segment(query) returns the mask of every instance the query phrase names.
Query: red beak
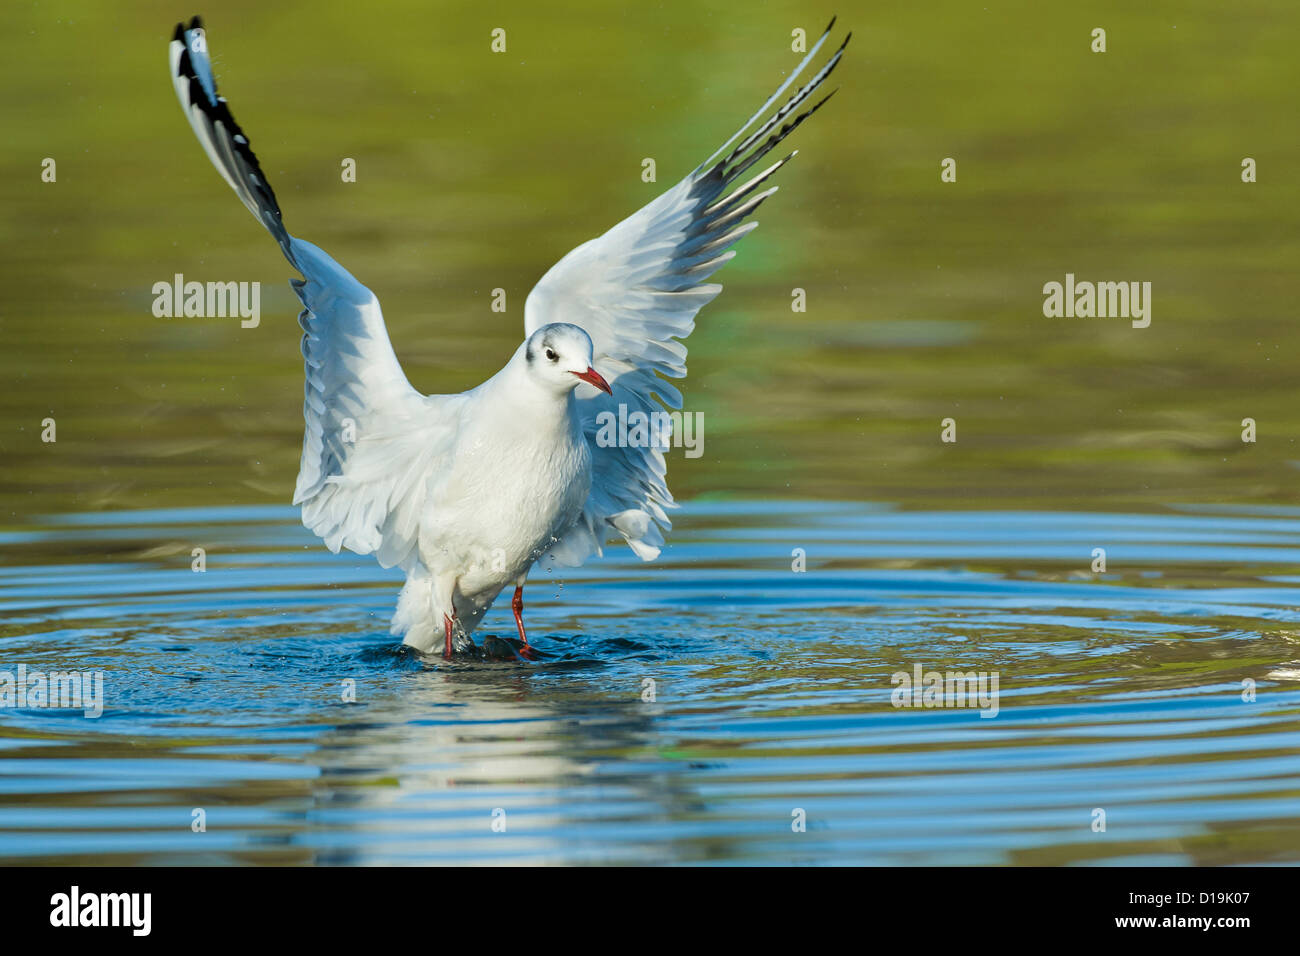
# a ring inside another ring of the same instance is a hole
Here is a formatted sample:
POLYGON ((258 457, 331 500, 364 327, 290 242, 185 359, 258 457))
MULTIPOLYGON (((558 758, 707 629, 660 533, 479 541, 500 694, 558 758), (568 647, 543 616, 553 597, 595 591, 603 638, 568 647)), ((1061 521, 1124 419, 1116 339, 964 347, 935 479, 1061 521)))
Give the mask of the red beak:
POLYGON ((605 392, 612 395, 612 391, 606 380, 593 368, 589 367, 586 372, 572 372, 576 377, 585 382, 592 385, 605 392))

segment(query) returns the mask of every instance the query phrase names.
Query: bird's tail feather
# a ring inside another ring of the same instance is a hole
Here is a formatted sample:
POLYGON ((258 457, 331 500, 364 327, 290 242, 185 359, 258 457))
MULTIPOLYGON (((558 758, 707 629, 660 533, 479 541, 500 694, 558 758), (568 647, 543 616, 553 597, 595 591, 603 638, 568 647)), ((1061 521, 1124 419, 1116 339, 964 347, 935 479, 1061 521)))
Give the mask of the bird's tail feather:
POLYGON ((406 582, 400 593, 396 609, 391 622, 390 634, 404 638, 404 643, 423 653, 430 653, 443 644, 444 636, 443 624, 432 606, 432 581, 427 572, 418 569, 409 574, 406 582))
POLYGON ((487 605, 472 605, 467 602, 455 601, 456 609, 445 609, 438 607, 434 595, 433 579, 422 564, 409 570, 406 582, 400 593, 396 609, 391 621, 390 634, 403 637, 403 643, 425 654, 433 653, 445 647, 444 613, 453 617, 453 642, 455 650, 461 651, 473 645, 471 635, 487 612, 487 605))

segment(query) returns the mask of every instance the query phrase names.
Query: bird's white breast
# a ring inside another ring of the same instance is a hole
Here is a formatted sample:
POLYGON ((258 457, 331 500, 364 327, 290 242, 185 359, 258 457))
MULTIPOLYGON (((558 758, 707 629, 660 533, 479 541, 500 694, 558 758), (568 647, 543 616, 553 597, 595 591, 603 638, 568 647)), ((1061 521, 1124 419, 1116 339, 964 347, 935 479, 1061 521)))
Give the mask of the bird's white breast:
POLYGON ((435 577, 455 571, 458 576, 457 592, 474 603, 490 603, 504 587, 522 577, 536 560, 579 515, 591 487, 590 451, 567 402, 562 403, 557 416, 544 408, 531 415, 526 408, 461 430, 451 467, 432 492, 420 536, 421 558, 435 577))

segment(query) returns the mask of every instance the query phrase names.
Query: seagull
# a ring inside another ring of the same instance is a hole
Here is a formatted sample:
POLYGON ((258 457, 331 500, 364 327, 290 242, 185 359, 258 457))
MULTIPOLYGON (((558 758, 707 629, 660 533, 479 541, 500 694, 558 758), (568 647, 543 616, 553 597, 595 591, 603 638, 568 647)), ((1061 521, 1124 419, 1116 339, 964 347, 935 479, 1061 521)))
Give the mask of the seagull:
POLYGON ((344 548, 406 572, 390 631, 421 654, 433 654, 441 641, 444 657, 476 650, 471 634, 500 593, 512 584, 519 657, 537 659, 523 624, 523 588, 533 565, 577 567, 618 536, 645 562, 659 556, 675 503, 666 483, 667 434, 615 447, 598 439, 600 413, 650 413, 682 408, 682 395, 667 379, 685 377, 686 339, 697 315, 723 288, 707 279, 736 254, 731 246, 758 224, 747 219, 778 187, 764 185, 795 151, 742 182, 742 177, 832 96, 811 100, 840 61, 850 36, 780 107, 767 114, 820 52, 835 24, 834 20, 776 91, 724 145, 681 181, 606 233, 575 248, 544 274, 525 301, 525 338, 501 370, 479 386, 458 394, 424 396, 410 385, 393 351, 377 297, 319 247, 288 234, 274 193, 224 97, 218 95, 203 23, 198 16, 176 26, 169 48, 170 71, 182 109, 211 162, 303 278, 290 281, 303 306, 299 319, 305 368, 304 439, 293 504, 301 507, 303 523, 335 553, 344 548))

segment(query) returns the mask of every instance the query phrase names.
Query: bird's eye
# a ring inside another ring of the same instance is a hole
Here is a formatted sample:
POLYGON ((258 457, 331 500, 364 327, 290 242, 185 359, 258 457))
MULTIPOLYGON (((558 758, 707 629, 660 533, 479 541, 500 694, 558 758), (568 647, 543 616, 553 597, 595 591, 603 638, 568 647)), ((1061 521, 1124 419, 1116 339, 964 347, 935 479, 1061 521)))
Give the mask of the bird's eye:
POLYGON ((545 354, 548 360, 553 362, 556 361, 558 356, 554 350, 550 348, 545 349, 545 354))

